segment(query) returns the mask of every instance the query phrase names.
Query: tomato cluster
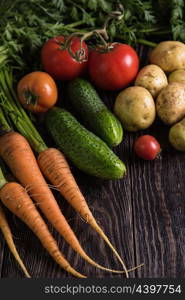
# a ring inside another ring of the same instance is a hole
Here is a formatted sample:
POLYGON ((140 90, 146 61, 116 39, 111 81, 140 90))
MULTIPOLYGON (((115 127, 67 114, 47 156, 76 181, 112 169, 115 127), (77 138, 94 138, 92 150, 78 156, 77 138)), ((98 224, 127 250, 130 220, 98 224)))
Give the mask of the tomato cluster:
POLYGON ((85 71, 89 74, 90 78, 94 85, 104 90, 118 90, 127 86, 132 81, 133 81, 138 71, 139 65, 139 59, 135 50, 130 45, 119 43, 110 43, 105 46, 97 47, 89 51, 86 43, 78 37, 72 37, 66 42, 63 36, 58 36, 60 37, 53 38, 47 41, 43 47, 41 53, 41 58, 45 71, 50 74, 53 78, 63 80, 70 80, 76 77, 83 75, 85 71))

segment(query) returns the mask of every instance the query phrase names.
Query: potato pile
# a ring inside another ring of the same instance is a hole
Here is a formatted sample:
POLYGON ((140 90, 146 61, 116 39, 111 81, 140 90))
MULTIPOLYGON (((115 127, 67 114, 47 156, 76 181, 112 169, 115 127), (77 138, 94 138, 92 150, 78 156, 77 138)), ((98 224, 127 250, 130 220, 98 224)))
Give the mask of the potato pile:
POLYGON ((149 58, 150 64, 142 68, 139 72, 135 80, 134 86, 129 87, 119 93, 116 99, 114 107, 114 112, 120 120, 125 129, 132 132, 148 128, 153 122, 156 115, 167 125, 172 125, 169 132, 169 140, 173 147, 180 151, 185 151, 185 44, 177 41, 165 41, 158 44, 151 53, 149 58))

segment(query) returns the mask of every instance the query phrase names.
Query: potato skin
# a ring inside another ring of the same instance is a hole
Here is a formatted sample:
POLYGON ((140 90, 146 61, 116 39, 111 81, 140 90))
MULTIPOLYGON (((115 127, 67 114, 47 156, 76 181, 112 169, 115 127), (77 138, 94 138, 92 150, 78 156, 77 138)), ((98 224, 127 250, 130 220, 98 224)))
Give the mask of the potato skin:
POLYGON ((168 77, 168 79, 169 83, 174 82, 180 82, 184 84, 185 84, 185 69, 179 69, 177 70, 176 70, 170 73, 168 77))
POLYGON ((167 77, 163 70, 158 66, 153 64, 151 64, 142 68, 139 72, 136 78, 135 83, 136 86, 141 86, 147 89, 155 99, 156 95, 157 96, 162 89, 163 88, 168 85, 168 82, 167 77))
POLYGON ((166 124, 170 125, 175 123, 182 119, 185 115, 185 85, 181 83, 177 82, 173 82, 169 84, 168 85, 168 86, 162 89, 162 90, 158 96, 156 102, 156 108, 157 114, 162 121, 166 124))
POLYGON ((114 112, 121 122, 124 128, 129 131, 134 132, 144 129, 148 128, 152 124, 154 120, 156 115, 155 104, 152 96, 149 91, 142 87, 136 86, 131 87, 127 88, 118 94, 114 106, 114 112))
POLYGON ((181 42, 175 41, 165 41, 158 44, 151 53, 149 58, 151 64, 155 64, 162 68, 162 70, 166 72, 170 72, 174 71, 178 69, 185 69, 185 44, 181 42))
POLYGON ((185 118, 179 122, 171 127, 170 131, 169 132, 169 140, 172 146, 176 149, 180 151, 185 151, 185 118))

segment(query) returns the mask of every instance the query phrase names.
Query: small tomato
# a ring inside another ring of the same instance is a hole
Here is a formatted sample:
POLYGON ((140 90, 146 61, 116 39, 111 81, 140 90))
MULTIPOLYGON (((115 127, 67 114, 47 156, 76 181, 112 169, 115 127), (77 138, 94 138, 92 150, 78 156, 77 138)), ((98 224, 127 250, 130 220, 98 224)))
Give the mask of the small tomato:
POLYGON ((53 106, 54 106, 57 100, 58 94, 58 92, 56 84, 52 77, 48 74, 44 72, 36 71, 28 74, 23 77, 18 83, 17 90, 18 98, 23 107, 28 110, 35 113, 41 113, 45 112, 53 106))
POLYGON ((146 160, 153 160, 157 157, 161 150, 160 144, 158 142, 153 136, 149 135, 143 135, 136 139, 135 143, 134 144, 134 150, 137 155, 141 158, 145 159, 146 160))

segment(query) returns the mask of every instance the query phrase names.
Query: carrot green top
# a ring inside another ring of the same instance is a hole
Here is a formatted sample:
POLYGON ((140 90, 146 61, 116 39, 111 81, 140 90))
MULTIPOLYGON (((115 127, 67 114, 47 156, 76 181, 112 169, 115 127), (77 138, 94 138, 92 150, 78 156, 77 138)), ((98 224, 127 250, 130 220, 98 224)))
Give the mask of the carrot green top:
POLYGON ((23 108, 18 100, 15 92, 13 86, 13 76, 11 68, 5 68, 0 71, 0 105, 3 109, 4 113, 4 116, 1 110, 0 117, 0 122, 1 126, 5 129, 12 128, 7 124, 9 124, 8 119, 12 121, 14 125, 17 129, 28 141, 34 150, 38 153, 43 152, 41 151, 48 149, 45 143, 37 130, 29 117, 23 108))

